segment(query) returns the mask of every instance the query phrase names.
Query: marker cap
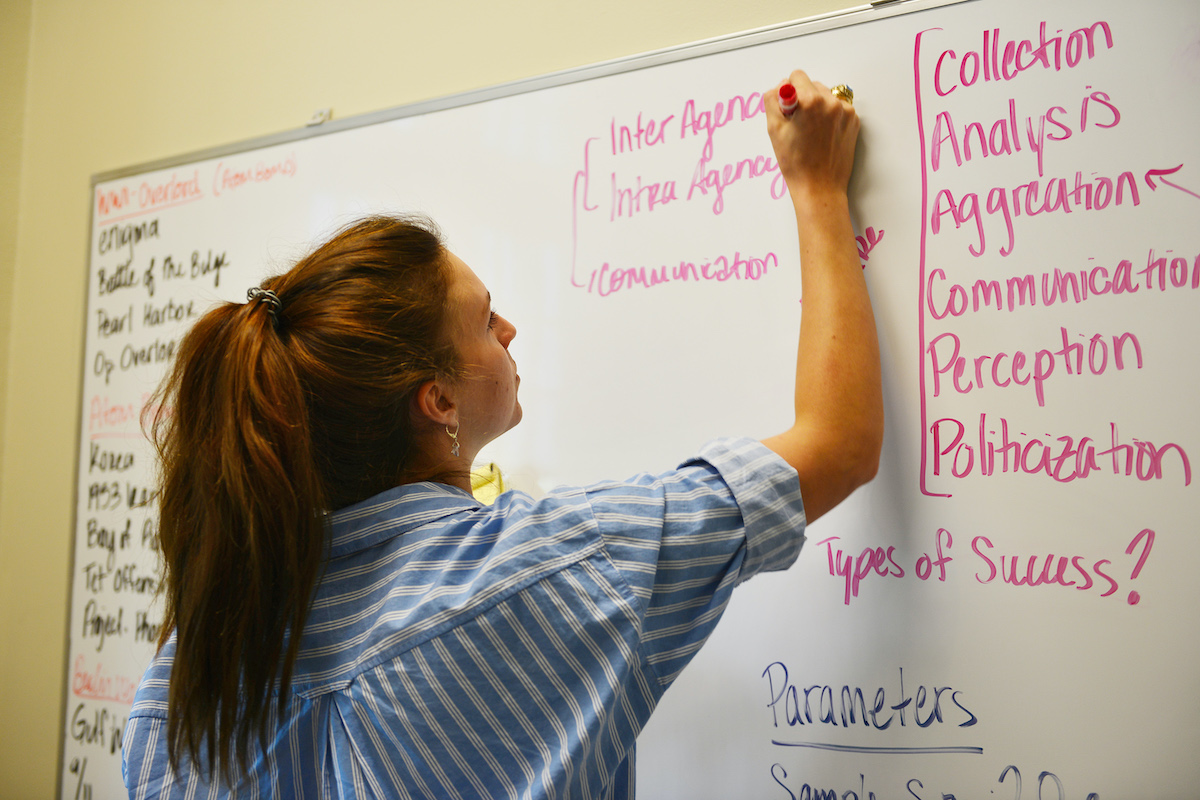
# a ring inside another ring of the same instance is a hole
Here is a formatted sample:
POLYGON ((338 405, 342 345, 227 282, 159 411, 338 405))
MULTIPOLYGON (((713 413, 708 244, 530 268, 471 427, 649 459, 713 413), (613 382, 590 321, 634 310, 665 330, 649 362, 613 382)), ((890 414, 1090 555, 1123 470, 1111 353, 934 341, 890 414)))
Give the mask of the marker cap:
POLYGON ((789 116, 794 112, 797 107, 797 93, 793 85, 786 83, 780 87, 778 94, 779 98, 780 109, 785 116, 789 116))

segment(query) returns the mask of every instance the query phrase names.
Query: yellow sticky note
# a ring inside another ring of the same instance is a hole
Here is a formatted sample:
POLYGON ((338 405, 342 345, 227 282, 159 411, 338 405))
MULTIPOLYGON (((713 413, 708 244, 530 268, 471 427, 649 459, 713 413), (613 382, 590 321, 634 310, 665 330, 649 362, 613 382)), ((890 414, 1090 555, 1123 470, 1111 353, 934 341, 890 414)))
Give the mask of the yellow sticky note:
POLYGON ((473 496, 478 500, 486 504, 492 504, 499 495, 504 492, 505 488, 503 476, 498 466, 493 463, 483 465, 477 465, 472 468, 471 475, 471 487, 473 496))

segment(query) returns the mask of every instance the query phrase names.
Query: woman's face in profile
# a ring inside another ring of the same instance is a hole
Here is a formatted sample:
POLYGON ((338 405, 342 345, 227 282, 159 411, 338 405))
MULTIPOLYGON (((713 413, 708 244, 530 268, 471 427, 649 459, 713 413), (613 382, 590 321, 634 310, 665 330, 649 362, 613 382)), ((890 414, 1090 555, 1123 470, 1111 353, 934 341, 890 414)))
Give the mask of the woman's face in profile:
POLYGON ((447 253, 450 269, 449 297, 451 334, 465 370, 465 377, 456 384, 456 400, 459 410, 460 435, 477 450, 516 425, 522 419, 522 409, 517 396, 520 378, 508 348, 516 333, 515 327, 492 309, 490 294, 482 282, 464 262, 452 253, 447 253))

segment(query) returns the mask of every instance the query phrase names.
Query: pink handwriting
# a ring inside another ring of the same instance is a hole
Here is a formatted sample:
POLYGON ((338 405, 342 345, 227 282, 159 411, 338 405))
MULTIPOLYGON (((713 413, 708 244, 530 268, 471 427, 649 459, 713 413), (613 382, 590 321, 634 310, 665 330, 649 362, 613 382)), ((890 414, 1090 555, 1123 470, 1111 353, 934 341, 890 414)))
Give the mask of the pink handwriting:
POLYGON ((1119 371, 1125 370, 1127 354, 1136 357, 1136 369, 1144 368, 1141 346, 1136 336, 1128 332, 1111 336, 1112 346, 1102 334, 1095 334, 1088 338, 1083 334, 1076 334, 1088 343, 1086 360, 1083 345, 1073 341, 1066 328, 1060 327, 1062 346, 1059 350, 1040 349, 1031 355, 1019 349, 1010 355, 1006 351, 972 357, 973 373, 967 374, 968 359, 961 354, 961 342, 956 333, 948 332, 934 337, 926 347, 932 371, 932 396, 939 396, 942 389, 942 376, 950 372, 950 386, 960 395, 991 386, 998 388, 1032 385, 1039 406, 1045 406, 1044 383, 1056 372, 1056 365, 1061 365, 1068 375, 1103 375, 1111 367, 1119 371))
POLYGON ((668 123, 676 116, 672 114, 660 120, 651 120, 643 126, 643 115, 640 111, 637 116, 637 121, 633 129, 623 125, 618 127, 615 116, 611 121, 610 128, 611 152, 614 156, 624 152, 637 150, 662 144, 665 138, 668 123))
POLYGON ((743 122, 765 112, 762 95, 753 91, 747 98, 736 94, 727 101, 718 101, 712 111, 704 111, 697 113, 695 100, 690 99, 685 103, 680 122, 680 139, 686 139, 689 135, 698 136, 703 132, 705 139, 701 160, 710 160, 714 153, 713 138, 716 131, 733 121, 736 116, 739 122, 743 122))
MULTIPOLYGON (((955 124, 950 111, 942 111, 937 114, 931 135, 930 150, 930 167, 935 173, 942 167, 943 148, 959 168, 978 156, 982 158, 1011 155, 1022 150, 1022 144, 1015 99, 1009 98, 1007 114, 995 120, 986 134, 982 122, 970 122, 960 129, 955 124)), ((1038 117, 1030 116, 1025 117, 1025 140, 1037 159, 1039 177, 1044 175, 1044 154, 1047 141, 1056 142, 1069 140, 1074 132, 1066 120, 1067 110, 1061 106, 1052 106, 1038 117), (1049 131, 1045 130, 1048 122, 1053 128, 1049 131)), ((1087 131, 1089 124, 1096 128, 1107 129, 1116 127, 1122 118, 1120 112, 1105 92, 1093 91, 1082 99, 1079 117, 1079 132, 1087 131), (1105 113, 1102 119, 1096 119, 1096 105, 1105 113)))
POLYGON ((1131 170, 1123 172, 1114 180, 1106 176, 1098 176, 1085 182, 1082 171, 1076 171, 1071 185, 1068 178, 1058 177, 1042 181, 1037 179, 1011 187, 994 187, 986 192, 986 201, 981 202, 979 192, 965 192, 956 197, 951 189, 943 189, 937 192, 933 200, 929 225, 931 234, 938 235, 943 228, 943 218, 948 216, 955 229, 974 227, 975 241, 968 245, 968 251, 975 257, 983 256, 987 249, 987 237, 984 224, 985 218, 1003 223, 1008 241, 998 249, 1001 256, 1009 256, 1015 248, 1015 231, 1014 218, 1024 215, 1029 218, 1053 212, 1069 214, 1075 211, 1099 211, 1123 205, 1127 198, 1136 208, 1141 202, 1137 178, 1131 170))
POLYGON ((1169 186, 1193 197, 1200 199, 1200 194, 1184 187, 1166 178, 1167 174, 1173 176, 1183 168, 1183 163, 1173 168, 1165 169, 1152 169, 1147 171, 1145 178, 1148 185, 1151 190, 1157 190, 1157 186, 1154 181, 1155 178, 1159 179, 1163 184, 1169 186))
POLYGON ((866 266, 865 262, 869 260, 869 255, 883 238, 885 232, 882 228, 878 232, 872 227, 867 227, 863 236, 855 236, 858 248, 858 253, 864 267, 866 266))
POLYGON ((1053 273, 1043 272, 1039 283, 1033 273, 1006 278, 1004 285, 996 279, 977 279, 969 290, 963 285, 949 282, 943 269, 937 268, 930 271, 924 287, 930 316, 938 320, 987 309, 1011 312, 1021 308, 1037 306, 1039 302, 1046 307, 1060 304, 1085 302, 1091 297, 1109 295, 1131 295, 1143 289, 1165 292, 1169 289, 1200 288, 1200 252, 1193 258, 1189 272, 1188 258, 1159 254, 1153 249, 1149 249, 1146 268, 1135 270, 1131 261, 1122 259, 1112 271, 1101 265, 1065 272, 1056 267, 1053 273))
MULTIPOLYGON (((1041 553, 1026 555, 1000 551, 989 536, 979 535, 971 538, 970 547, 976 559, 974 577, 977 583, 987 585, 999 580, 1000 584, 1016 587, 1054 586, 1082 591, 1096 590, 1099 597, 1109 597, 1120 589, 1119 568, 1113 560, 1076 554, 1041 553)), ((835 547, 836 536, 820 540, 816 544, 825 546, 830 577, 840 578, 844 583, 843 601, 846 606, 859 596, 864 581, 882 578, 903 579, 913 576, 922 581, 947 582, 949 573, 958 568, 948 566, 957 559, 950 554, 956 539, 947 528, 939 528, 933 536, 933 546, 916 559, 912 571, 906 571, 896 559, 896 547, 866 547, 856 555, 835 547)), ((1127 571, 1130 582, 1138 579, 1150 555, 1155 539, 1155 532, 1147 528, 1134 535, 1123 552, 1130 557, 1127 571)), ((1141 594, 1135 590, 1127 594, 1127 603, 1134 606, 1141 601, 1141 594)))
MULTIPOLYGON (((1116 565, 1109 559, 1092 560, 1082 555, 1061 555, 1053 553, 1028 555, 996 554, 993 542, 986 535, 972 538, 971 549, 984 564, 975 574, 975 580, 982 584, 989 584, 999 578, 1002 583, 1017 587, 1055 586, 1083 591, 1093 590, 1101 591, 1099 597, 1109 597, 1119 590, 1116 565)), ((1135 535, 1124 552, 1130 556, 1145 541, 1144 548, 1129 572, 1131 581, 1138 579, 1153 546, 1155 532, 1147 528, 1135 535)), ((1137 605, 1141 599, 1140 593, 1134 589, 1127 596, 1128 605, 1137 605)))
POLYGON ((1121 477, 1135 477, 1140 481, 1163 480, 1165 466, 1182 478, 1183 486, 1189 486, 1191 480, 1190 459, 1182 445, 1170 442, 1160 446, 1145 440, 1133 439, 1131 443, 1121 442, 1116 423, 1110 423, 1107 448, 1089 436, 1055 435, 1048 433, 1036 435, 1010 429, 1009 421, 1001 416, 998 421, 982 412, 979 416, 976 438, 970 442, 967 437, 967 426, 961 421, 947 416, 937 420, 930 425, 932 475, 945 475, 960 479, 973 475, 989 477, 999 474, 1043 475, 1063 484, 1088 477, 1095 472, 1104 472, 1121 477))
MULTIPOLYGON (((835 551, 833 543, 841 539, 835 536, 821 540, 815 544, 826 546, 829 574, 833 577, 840 577, 844 582, 843 604, 849 605, 852 598, 858 597, 863 580, 875 577, 902 579, 910 574, 895 560, 896 547, 866 547, 856 556, 839 548, 835 551)), ((939 528, 934 537, 933 553, 926 552, 916 559, 912 574, 922 581, 926 581, 935 576, 940 583, 947 580, 947 565, 955 559, 947 554, 953 544, 953 537, 945 528, 939 528)))
POLYGON ((681 260, 676 264, 648 268, 644 266, 621 268, 604 261, 601 267, 592 270, 587 286, 589 293, 595 293, 602 297, 607 297, 619 291, 637 286, 650 288, 669 283, 712 281, 723 282, 734 280, 758 281, 766 277, 769 268, 778 268, 778 257, 771 251, 760 257, 748 255, 744 256, 737 250, 732 258, 722 254, 710 260, 696 262, 681 260))
POLYGON ((106 396, 102 397, 98 395, 91 398, 89 405, 89 418, 88 425, 89 431, 98 431, 110 428, 127 426, 136 422, 139 417, 140 407, 132 403, 123 403, 113 402, 106 396))
POLYGON ((617 172, 612 172, 611 177, 611 195, 610 222, 622 216, 631 217, 643 211, 652 211, 658 206, 677 200, 676 181, 654 182, 643 183, 641 175, 636 177, 636 188, 622 188, 618 185, 617 172))
POLYGON ((1076 68, 1086 56, 1089 61, 1097 56, 1097 32, 1104 34, 1103 44, 1110 50, 1114 47, 1112 33, 1108 23, 1100 21, 1086 28, 1080 28, 1067 35, 1064 47, 1063 37, 1054 35, 1047 37, 1047 23, 1043 20, 1039 26, 1039 43, 1036 49, 1030 40, 1008 41, 1001 45, 1001 33, 999 28, 982 31, 983 42, 980 51, 968 51, 960 58, 953 49, 944 50, 937 58, 933 79, 934 89, 939 96, 949 95, 960 87, 973 87, 981 78, 985 83, 993 81, 1012 81, 1023 72, 1038 67, 1049 70, 1060 71, 1065 67, 1076 68))
POLYGON ((705 196, 711 189, 715 195, 712 208, 714 214, 721 214, 724 209, 724 191, 731 185, 745 178, 751 179, 774 173, 770 189, 772 199, 780 199, 786 192, 786 185, 778 165, 773 159, 759 155, 752 159, 748 158, 740 160, 735 164, 727 163, 717 168, 709 168, 708 158, 703 156, 696 166, 687 196, 688 201, 692 199, 696 191, 705 196))

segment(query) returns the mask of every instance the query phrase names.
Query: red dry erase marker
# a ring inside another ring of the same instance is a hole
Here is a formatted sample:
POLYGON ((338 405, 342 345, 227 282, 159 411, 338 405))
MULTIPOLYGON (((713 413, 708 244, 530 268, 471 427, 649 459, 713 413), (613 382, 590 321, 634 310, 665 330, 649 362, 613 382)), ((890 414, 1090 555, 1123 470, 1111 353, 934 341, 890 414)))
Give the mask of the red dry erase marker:
POLYGON ((784 116, 789 116, 794 112, 797 107, 797 93, 793 85, 786 83, 780 87, 778 94, 780 109, 784 116))

